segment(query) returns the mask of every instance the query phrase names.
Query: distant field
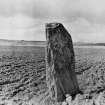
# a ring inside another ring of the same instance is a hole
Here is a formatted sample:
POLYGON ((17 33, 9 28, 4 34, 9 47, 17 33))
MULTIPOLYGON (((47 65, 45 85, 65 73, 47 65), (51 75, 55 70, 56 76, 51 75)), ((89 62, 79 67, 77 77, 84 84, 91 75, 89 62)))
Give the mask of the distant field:
MULTIPOLYGON (((44 47, 24 46, 0 46, 0 102, 4 102, 7 100, 11 100, 11 99, 15 102, 20 102, 27 101, 31 100, 34 96, 39 96, 46 91, 45 74, 45 49, 44 47)), ((93 47, 95 48, 87 47, 76 47, 75 49, 76 67, 76 71, 80 88, 84 93, 87 93, 91 95, 92 96, 98 93, 104 89, 105 87, 105 51, 104 47, 93 47)))

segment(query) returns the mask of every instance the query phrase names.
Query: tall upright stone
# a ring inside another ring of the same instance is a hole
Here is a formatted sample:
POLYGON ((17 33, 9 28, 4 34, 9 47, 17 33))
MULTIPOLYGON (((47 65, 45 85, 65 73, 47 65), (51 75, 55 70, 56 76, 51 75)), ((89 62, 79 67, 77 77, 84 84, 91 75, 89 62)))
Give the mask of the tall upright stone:
POLYGON ((46 37, 47 41, 46 54, 46 60, 47 58, 46 67, 46 75, 47 87, 48 85, 50 95, 52 100, 55 101, 60 102, 64 100, 65 99, 65 95, 68 94, 72 95, 78 93, 79 89, 79 88, 75 72, 75 58, 73 46, 72 40, 70 35, 67 31, 62 24, 58 23, 49 23, 47 24, 46 25, 46 37))

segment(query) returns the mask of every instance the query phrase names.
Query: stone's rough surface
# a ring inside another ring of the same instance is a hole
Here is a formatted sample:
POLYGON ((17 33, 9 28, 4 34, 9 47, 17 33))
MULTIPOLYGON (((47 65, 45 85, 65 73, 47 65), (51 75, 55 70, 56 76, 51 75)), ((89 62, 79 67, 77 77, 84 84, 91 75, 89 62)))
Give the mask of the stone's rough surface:
POLYGON ((49 90, 50 95, 52 100, 57 101, 59 102, 64 100, 66 94, 70 94, 72 95, 78 93, 79 89, 79 88, 75 72, 75 58, 74 53, 72 40, 70 35, 67 31, 62 24, 58 23, 49 23, 47 24, 46 25, 46 36, 47 40, 46 55, 47 59, 46 66, 46 77, 47 83, 49 90))

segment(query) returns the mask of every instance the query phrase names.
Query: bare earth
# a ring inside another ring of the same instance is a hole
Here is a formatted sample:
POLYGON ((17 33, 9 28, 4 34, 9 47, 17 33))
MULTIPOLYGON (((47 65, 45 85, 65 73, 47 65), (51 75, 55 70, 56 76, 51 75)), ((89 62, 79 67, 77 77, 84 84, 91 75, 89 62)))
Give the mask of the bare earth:
MULTIPOLYGON (((45 48, 43 47, 38 47, 32 46, 34 47, 28 46, 1 46, 0 49, 0 105, 37 105, 38 101, 44 96, 47 89, 46 85, 45 76, 45 48)), ((104 97, 105 81, 105 48, 103 47, 98 48, 94 47, 94 48, 85 47, 81 48, 82 47, 76 47, 75 49, 76 67, 76 71, 80 88, 84 93, 85 94, 81 96, 83 102, 86 98, 86 96, 89 100, 90 101, 97 98, 100 94, 102 91, 104 97)))

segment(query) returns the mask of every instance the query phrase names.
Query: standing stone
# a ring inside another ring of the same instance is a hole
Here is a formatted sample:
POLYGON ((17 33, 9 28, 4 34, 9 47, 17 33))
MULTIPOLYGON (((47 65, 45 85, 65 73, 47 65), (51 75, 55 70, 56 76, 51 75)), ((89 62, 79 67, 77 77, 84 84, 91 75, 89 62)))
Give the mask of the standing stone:
POLYGON ((50 95, 52 100, 56 102, 60 102, 64 100, 65 99, 65 95, 68 94, 72 95, 78 93, 79 89, 75 72, 75 58, 74 53, 72 40, 70 35, 67 31, 62 24, 58 23, 50 23, 46 24, 46 37, 47 41, 46 54, 46 60, 47 58, 46 67, 46 75, 47 87, 48 85, 50 95))

